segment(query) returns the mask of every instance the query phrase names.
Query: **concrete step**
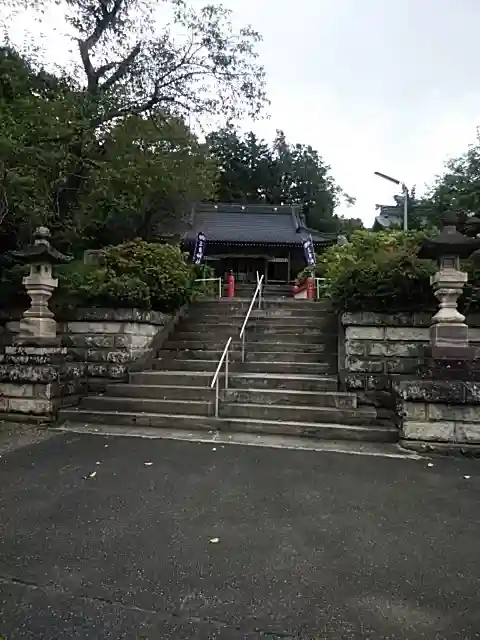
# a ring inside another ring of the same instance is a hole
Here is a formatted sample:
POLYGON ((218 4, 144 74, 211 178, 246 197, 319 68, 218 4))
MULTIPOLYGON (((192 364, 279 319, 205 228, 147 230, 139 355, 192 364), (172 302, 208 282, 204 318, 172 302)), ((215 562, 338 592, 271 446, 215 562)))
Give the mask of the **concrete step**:
POLYGON ((228 335, 239 334, 244 321, 238 323, 225 318, 225 319, 212 322, 208 322, 203 319, 199 319, 193 320, 189 319, 184 321, 177 328, 178 332, 185 332, 198 331, 202 327, 205 333, 219 332, 223 334, 228 332, 228 335))
MULTIPOLYGON (((336 391, 338 387, 337 376, 296 375, 231 372, 229 376, 229 388, 234 389, 254 388, 259 389, 280 389, 314 391, 336 391)), ((196 372, 177 370, 160 371, 132 372, 129 378, 131 385, 164 386, 173 385, 180 388, 189 387, 209 387, 213 378, 213 372, 200 371, 196 372)), ((223 371, 220 377, 221 384, 223 384, 223 371)), ((120 383, 114 383, 111 387, 117 387, 120 383)))
POLYGON ((110 411, 92 411, 80 409, 65 409, 60 412, 59 421, 68 423, 91 424, 102 424, 133 427, 160 427, 172 429, 219 431, 224 432, 235 432, 297 436, 326 440, 350 440, 374 442, 398 442, 398 430, 394 427, 384 427, 366 426, 357 424, 309 423, 277 421, 273 420, 248 420, 241 418, 224 419, 212 417, 174 414, 142 413, 127 412, 117 413, 110 411))
MULTIPOLYGON (((284 342, 293 345, 304 345, 309 346, 320 345, 323 343, 332 344, 332 335, 325 334, 320 331, 307 333, 276 333, 247 330, 246 335, 247 343, 264 344, 279 344, 284 342)), ((200 329, 184 331, 177 331, 172 335, 171 340, 177 342, 200 341, 211 345, 214 343, 224 345, 230 335, 234 338, 234 343, 241 344, 239 337, 240 331, 234 332, 230 326, 222 330, 218 329, 212 329, 207 331, 200 329)))
MULTIPOLYGON (((334 368, 331 364, 321 363, 281 362, 248 361, 244 363, 234 361, 231 364, 231 372, 259 373, 308 374, 320 375, 323 374, 334 373, 334 368)), ((185 359, 173 358, 162 358, 155 359, 152 363, 153 370, 186 371, 215 371, 218 364, 218 360, 185 359)))
MULTIPOLYGON (((110 385, 103 396, 123 397, 165 400, 191 400, 203 402, 207 401, 210 402, 214 397, 215 391, 207 385, 212 377, 210 374, 207 379, 202 380, 205 384, 202 386, 193 386, 168 384, 164 385, 154 384, 134 384, 118 383, 110 385)), ((167 381, 171 383, 176 381, 171 378, 167 381)))
MULTIPOLYGON (((336 349, 336 345, 317 342, 312 344, 304 342, 292 343, 277 340, 268 342, 259 339, 253 340, 249 336, 246 340, 246 347, 247 353, 259 352, 268 353, 311 354, 315 353, 321 360, 321 354, 327 351, 331 353, 333 349, 336 349)), ((197 339, 184 340, 174 335, 162 348, 162 350, 215 350, 219 350, 222 352, 228 338, 219 337, 210 339, 197 337, 197 339)), ((231 342, 232 347, 231 351, 241 353, 241 341, 238 337, 231 342)))
POLYGON ((158 371, 165 370, 163 371, 198 372, 211 372, 212 377, 218 365, 218 359, 214 360, 186 359, 167 358, 161 357, 163 358, 158 358, 152 361, 152 368, 154 371, 158 371))
MULTIPOLYGON (((211 360, 218 363, 223 353, 224 347, 217 349, 192 349, 186 348, 177 350, 175 346, 165 347, 158 351, 157 357, 166 361, 171 359, 176 360, 192 360, 196 359, 203 360, 211 360)), ((232 361, 241 361, 241 351, 229 349, 229 359, 232 361)))
POLYGON ((270 420, 292 422, 290 421, 313 423, 321 422, 347 424, 354 424, 369 425, 374 424, 377 416, 375 408, 365 407, 354 409, 343 409, 321 406, 298 406, 275 404, 234 403, 221 403, 220 408, 220 417, 229 418, 242 418, 254 420, 270 420))
POLYGON ((332 311, 310 306, 302 308, 303 307, 279 305, 277 306, 262 306, 262 309, 256 309, 252 310, 252 316, 259 317, 273 318, 278 317, 331 317, 335 315, 332 311))
POLYGON ((311 391, 284 389, 266 389, 246 388, 244 389, 229 389, 222 391, 222 398, 225 402, 245 404, 249 403, 267 405, 277 405, 300 406, 305 405, 313 407, 315 406, 328 407, 339 409, 357 409, 357 396, 353 393, 321 391, 311 391))
POLYGON ((318 392, 325 391, 335 392, 338 387, 338 381, 336 376, 294 375, 256 373, 247 373, 243 374, 233 373, 229 378, 229 389, 247 389, 254 388, 257 390, 274 389, 291 391, 294 390, 314 391, 318 392))
POLYGON ((211 400, 199 400, 161 399, 154 398, 120 397, 103 395, 101 396, 93 396, 84 398, 80 406, 83 409, 91 411, 103 411, 123 413, 130 412, 138 414, 145 413, 174 414, 199 416, 208 416, 214 413, 213 404, 211 400))
POLYGON ((318 375, 335 373, 335 368, 332 364, 320 362, 312 363, 305 363, 293 361, 289 362, 281 361, 283 362, 273 361, 275 362, 256 361, 250 360, 238 365, 244 372, 273 373, 282 373, 286 375, 291 374, 309 374, 318 375))
POLYGON ((303 316, 297 315, 289 315, 281 316, 277 315, 268 317, 256 316, 252 316, 248 323, 257 327, 268 326, 278 326, 303 327, 303 326, 314 327, 320 329, 332 326, 337 326, 335 317, 323 317, 320 315, 303 316))
POLYGON ((281 335, 283 340, 283 335, 297 335, 304 336, 306 339, 315 336, 325 338, 329 341, 333 339, 337 340, 337 332, 333 330, 329 327, 323 328, 312 325, 291 324, 282 325, 277 323, 265 324, 267 323, 256 323, 248 324, 247 331, 247 335, 258 336, 259 340, 263 336, 270 336, 281 335))
POLYGON ((187 387, 208 387, 211 383, 214 371, 204 371, 160 370, 162 371, 154 370, 155 371, 135 372, 130 374, 129 379, 130 384, 134 385, 161 386, 175 385, 180 388, 187 387))
POLYGON ((319 350, 313 350, 309 352, 301 351, 289 350, 286 345, 276 345, 276 350, 264 351, 264 344, 254 345, 247 343, 246 348, 246 361, 279 362, 312 363, 327 363, 331 365, 335 365, 337 361, 337 356, 333 353, 326 353, 319 350))

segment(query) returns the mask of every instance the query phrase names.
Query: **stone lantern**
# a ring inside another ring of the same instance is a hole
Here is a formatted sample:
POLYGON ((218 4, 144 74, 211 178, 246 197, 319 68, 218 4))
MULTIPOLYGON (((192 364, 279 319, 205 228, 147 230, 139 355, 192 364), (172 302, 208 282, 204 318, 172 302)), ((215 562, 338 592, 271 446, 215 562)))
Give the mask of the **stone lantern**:
POLYGON ((438 270, 430 279, 435 295, 439 302, 439 311, 433 316, 430 337, 433 357, 459 359, 473 357, 473 352, 469 349, 468 336, 468 328, 465 322, 465 317, 458 311, 457 302, 468 279, 468 274, 462 271, 460 261, 467 258, 480 247, 480 239, 468 237, 457 231, 456 225, 457 217, 452 211, 444 216, 444 226, 442 230, 435 238, 424 240, 418 254, 420 258, 435 259, 438 264, 438 270))
POLYGON ((52 276, 52 265, 70 262, 71 258, 57 251, 49 242, 50 232, 47 227, 38 227, 34 234, 34 244, 27 246, 21 250, 11 252, 12 256, 19 261, 30 265, 30 274, 22 279, 31 302, 30 307, 24 313, 20 322, 20 328, 16 342, 43 343, 56 341, 57 333, 57 324, 48 304, 54 290, 58 285, 58 280, 52 276))

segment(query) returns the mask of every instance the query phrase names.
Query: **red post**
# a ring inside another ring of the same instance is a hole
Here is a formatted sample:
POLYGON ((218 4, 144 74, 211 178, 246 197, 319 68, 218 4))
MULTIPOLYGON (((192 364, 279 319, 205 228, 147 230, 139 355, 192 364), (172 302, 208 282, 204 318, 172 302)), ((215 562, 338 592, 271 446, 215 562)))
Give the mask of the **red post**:
POLYGON ((233 272, 230 272, 227 277, 227 296, 230 297, 234 297, 235 295, 235 281, 233 272))
POLYGON ((310 300, 314 300, 315 296, 315 285, 314 278, 310 275, 307 279, 307 299, 310 300))

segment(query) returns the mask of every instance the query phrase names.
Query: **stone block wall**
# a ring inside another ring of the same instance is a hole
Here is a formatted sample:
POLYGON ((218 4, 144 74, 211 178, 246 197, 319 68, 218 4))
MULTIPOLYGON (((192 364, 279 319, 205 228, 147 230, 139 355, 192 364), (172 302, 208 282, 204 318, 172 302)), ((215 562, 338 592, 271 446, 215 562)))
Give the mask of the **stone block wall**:
MULTIPOLYGON (((360 313, 344 313, 341 317, 338 350, 339 358, 338 367, 342 386, 348 390, 387 391, 391 389, 392 381, 399 377, 417 377, 418 370, 424 361, 426 348, 429 344, 431 319, 430 314, 380 314, 364 312, 360 313)), ((480 316, 473 316, 466 319, 470 327, 469 333, 471 342, 480 347, 480 316)))
POLYGON ((69 319, 59 323, 59 333, 72 361, 85 364, 86 380, 86 391, 103 391, 110 382, 125 380, 131 369, 148 367, 149 361, 174 328, 178 317, 157 312, 128 309, 113 310, 92 308, 76 310, 69 319))
POLYGON ((54 417, 61 406, 75 403, 83 395, 85 388, 85 367, 83 363, 72 362, 65 347, 57 346, 10 346, 5 347, 0 357, 0 415, 14 417, 23 416, 50 419, 54 417))
POLYGON ((12 343, 12 337, 18 329, 18 320, 6 320, 2 330, 10 335, 0 351, 0 416, 16 420, 53 420, 60 407, 76 404, 87 392, 103 391, 109 383, 126 379, 130 370, 147 368, 184 313, 184 309, 173 315, 129 309, 112 310, 92 308, 76 310, 58 324, 59 346, 22 346, 12 343))
POLYGON ((402 418, 401 443, 404 447, 420 451, 427 450, 451 450, 456 448, 466 452, 480 450, 480 382, 473 380, 458 380, 452 375, 450 380, 427 379, 411 381, 399 381, 394 384, 398 399, 398 411, 402 418))

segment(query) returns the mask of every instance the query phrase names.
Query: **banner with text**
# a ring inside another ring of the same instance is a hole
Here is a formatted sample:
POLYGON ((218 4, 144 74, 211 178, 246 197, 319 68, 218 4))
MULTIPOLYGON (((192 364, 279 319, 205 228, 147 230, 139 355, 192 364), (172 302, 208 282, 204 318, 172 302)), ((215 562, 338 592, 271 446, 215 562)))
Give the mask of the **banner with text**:
POLYGON ((308 266, 315 266, 316 262, 315 250, 312 238, 311 237, 303 241, 303 246, 305 258, 308 266))
POLYGON ((197 236, 193 257, 194 264, 201 264, 204 257, 206 245, 206 236, 200 231, 197 236))

